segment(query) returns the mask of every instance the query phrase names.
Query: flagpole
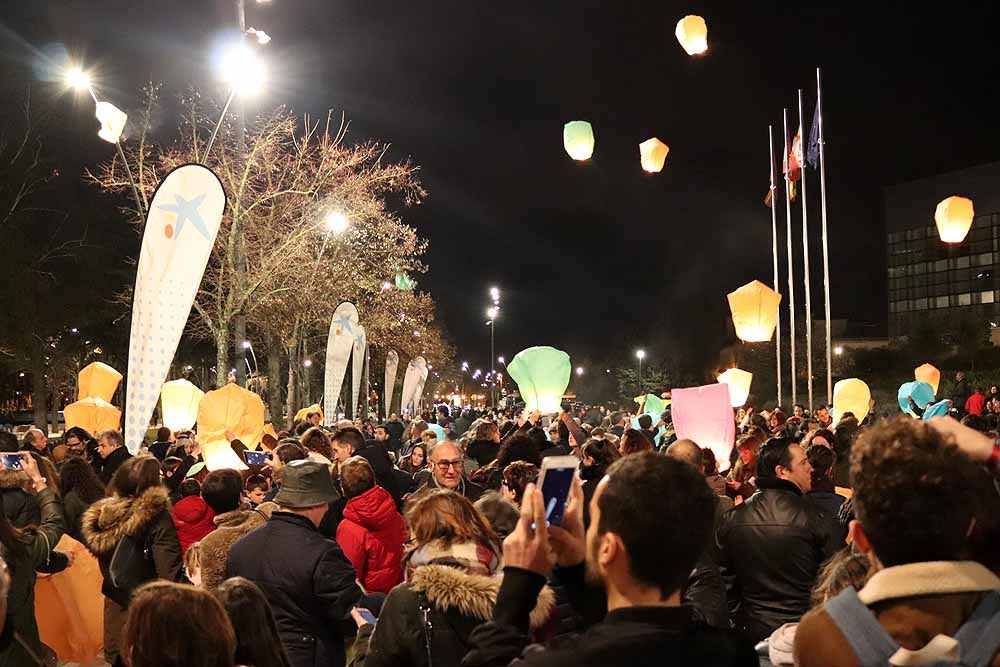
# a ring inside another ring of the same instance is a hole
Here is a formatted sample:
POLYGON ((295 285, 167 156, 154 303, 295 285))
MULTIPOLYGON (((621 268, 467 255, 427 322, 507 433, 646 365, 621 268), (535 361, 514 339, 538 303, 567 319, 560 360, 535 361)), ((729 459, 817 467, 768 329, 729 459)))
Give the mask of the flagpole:
MULTIPOLYGON (((774 175, 775 171, 773 131, 773 126, 769 125, 769 141, 771 212, 772 224, 773 285, 775 292, 780 292, 779 281, 778 235, 777 228, 775 194, 776 188, 774 175)), ((781 319, 779 307, 778 312, 776 331, 776 366, 777 388, 777 406, 781 406, 782 398, 781 339, 781 319)))
POLYGON ((829 266, 828 236, 827 227, 827 203, 825 164, 825 146, 823 124, 821 74, 821 70, 818 66, 816 70, 817 86, 817 102, 818 134, 821 192, 822 247, 823 251, 825 317, 827 404, 832 404, 832 358, 831 335, 831 312, 829 266))
POLYGON ((791 200, 788 157, 789 153, 788 120, 788 111, 786 107, 783 111, 784 133, 784 164, 786 211, 787 254, 788 270, 789 315, 790 323, 790 360, 791 382, 791 399, 793 406, 797 401, 796 381, 795 332, 795 317, 794 274, 792 240, 791 200))
POLYGON ((812 326, 810 276, 810 261, 807 202, 805 153, 802 149, 803 117, 803 94, 801 89, 798 89, 798 98, 800 152, 804 158, 800 160, 801 186, 801 202, 804 266, 804 292, 806 323, 806 345, 808 408, 811 414, 813 410, 812 326))

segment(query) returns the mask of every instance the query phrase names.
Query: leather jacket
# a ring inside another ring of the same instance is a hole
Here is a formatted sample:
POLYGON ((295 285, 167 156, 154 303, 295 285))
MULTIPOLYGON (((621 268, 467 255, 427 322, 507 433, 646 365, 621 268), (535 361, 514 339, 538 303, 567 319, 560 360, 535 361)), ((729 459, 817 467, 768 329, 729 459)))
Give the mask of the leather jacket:
POLYGON ((730 610, 737 626, 756 642, 763 639, 784 623, 797 621, 809 608, 810 596, 820 565, 843 546, 836 519, 807 500, 795 484, 782 480, 758 480, 759 490, 746 502, 724 515, 717 533, 721 569, 726 586, 730 610))

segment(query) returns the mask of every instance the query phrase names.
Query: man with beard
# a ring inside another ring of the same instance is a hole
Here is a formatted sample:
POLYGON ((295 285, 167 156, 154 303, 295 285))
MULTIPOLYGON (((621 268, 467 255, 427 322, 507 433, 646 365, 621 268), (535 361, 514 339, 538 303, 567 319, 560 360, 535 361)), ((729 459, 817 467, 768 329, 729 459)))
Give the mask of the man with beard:
POLYGON ((504 543, 504 575, 491 621, 476 627, 469 639, 470 650, 462 662, 467 667, 508 665, 583 666, 593 665, 668 666, 675 665, 756 666, 758 662, 751 645, 730 630, 710 628, 694 619, 690 608, 681 604, 683 588, 699 555, 705 550, 712 532, 714 509, 713 493, 698 470, 682 461, 649 452, 628 456, 613 464, 595 492, 590 504, 591 522, 585 535, 581 520, 583 496, 580 486, 574 484, 562 527, 546 526, 546 504, 541 492, 533 483, 526 490, 517 527, 504 543), (529 647, 529 617, 555 558, 556 572, 578 612, 592 624, 583 635, 558 638, 545 645, 529 647))

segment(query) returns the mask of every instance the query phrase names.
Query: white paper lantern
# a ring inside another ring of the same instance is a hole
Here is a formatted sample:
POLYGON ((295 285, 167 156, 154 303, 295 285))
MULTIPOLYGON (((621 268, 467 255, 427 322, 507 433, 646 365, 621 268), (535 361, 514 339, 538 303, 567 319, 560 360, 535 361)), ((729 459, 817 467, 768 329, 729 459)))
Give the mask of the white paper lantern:
POLYGON ((718 382, 729 385, 729 391, 731 406, 735 408, 740 407, 746 404, 749 395, 753 374, 749 372, 736 368, 732 368, 717 376, 718 382))
POLYGON ((706 22, 701 16, 693 15, 688 15, 681 19, 676 25, 675 34, 683 49, 690 55, 697 55, 705 53, 708 49, 707 36, 708 31, 706 22))

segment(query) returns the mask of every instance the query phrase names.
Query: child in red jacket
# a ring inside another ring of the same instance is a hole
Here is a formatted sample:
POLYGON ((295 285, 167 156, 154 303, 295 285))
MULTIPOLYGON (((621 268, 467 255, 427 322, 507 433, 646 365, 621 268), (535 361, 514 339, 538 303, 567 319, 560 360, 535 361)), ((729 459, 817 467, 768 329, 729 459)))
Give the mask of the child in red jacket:
POLYGON ((380 592, 387 593, 403 580, 402 565, 403 548, 407 538, 404 520, 397 511, 393 498, 385 489, 376 485, 373 469, 366 459, 354 455, 341 465, 340 478, 344 494, 348 501, 336 533, 337 541, 355 569, 357 578, 367 592, 380 592))
POLYGON ((191 545, 199 541, 215 528, 214 519, 215 513, 200 496, 200 485, 194 478, 188 478, 181 483, 180 490, 182 499, 173 506, 172 516, 181 546, 183 556, 191 545))

